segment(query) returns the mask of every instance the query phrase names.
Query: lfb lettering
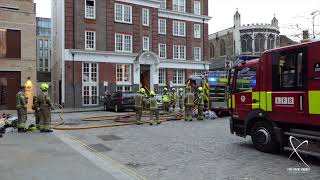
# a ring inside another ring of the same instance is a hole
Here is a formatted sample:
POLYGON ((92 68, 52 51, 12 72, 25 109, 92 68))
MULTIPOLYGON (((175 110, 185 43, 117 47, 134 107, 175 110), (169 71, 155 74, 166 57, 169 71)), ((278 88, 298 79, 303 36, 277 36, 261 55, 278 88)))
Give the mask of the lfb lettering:
POLYGON ((294 97, 276 97, 275 100, 275 104, 280 105, 294 105, 294 97))

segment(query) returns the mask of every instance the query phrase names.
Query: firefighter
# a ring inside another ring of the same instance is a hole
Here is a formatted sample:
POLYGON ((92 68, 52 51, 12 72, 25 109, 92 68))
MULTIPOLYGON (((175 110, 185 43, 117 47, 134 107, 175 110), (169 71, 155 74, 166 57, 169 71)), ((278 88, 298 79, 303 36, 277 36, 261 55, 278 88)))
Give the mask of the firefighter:
POLYGON ((171 105, 172 111, 174 111, 176 107, 176 103, 177 99, 176 89, 174 88, 172 88, 171 91, 171 96, 170 97, 171 101, 171 105))
POLYGON ((139 125, 144 123, 141 121, 142 113, 145 102, 144 103, 145 99, 145 90, 144 88, 140 88, 139 92, 140 93, 135 96, 135 103, 136 119, 136 123, 139 125))
POLYGON ((184 98, 184 93, 182 88, 180 88, 179 91, 178 97, 179 101, 179 105, 180 111, 181 113, 183 110, 183 106, 184 102, 183 104, 184 98))
POLYGON ((16 99, 16 106, 18 118, 17 124, 18 132, 20 133, 27 132, 27 131, 25 127, 27 119, 27 104, 25 96, 25 86, 21 86, 18 93, 17 92, 16 99))
POLYGON ((169 112, 170 108, 170 99, 169 95, 168 90, 169 89, 165 88, 163 90, 162 103, 163 101, 164 110, 165 112, 169 112))
POLYGON ((204 88, 200 87, 198 89, 198 96, 197 100, 198 99, 197 103, 198 107, 198 115, 197 119, 200 120, 204 120, 204 112, 203 114, 204 106, 204 96, 203 89, 204 88))
POLYGON ((155 92, 153 91, 151 91, 150 94, 150 100, 149 98, 150 102, 150 125, 161 124, 161 121, 159 119, 159 112, 158 107, 157 100, 155 96, 155 92), (153 117, 155 115, 156 115, 156 119, 154 122, 153 117))
POLYGON ((41 92, 37 97, 37 101, 39 109, 40 121, 40 132, 52 132, 52 129, 50 128, 51 120, 51 110, 52 106, 50 98, 48 94, 48 90, 49 88, 48 84, 43 83, 40 87, 41 92))
POLYGON ((39 108, 37 100, 37 96, 33 96, 33 103, 32 108, 34 111, 35 120, 35 124, 37 129, 40 129, 40 115, 39 108))
POLYGON ((191 91, 191 88, 190 87, 186 89, 188 89, 188 93, 187 91, 184 101, 185 101, 184 105, 185 103, 185 121, 192 121, 192 114, 194 103, 194 95, 191 91))

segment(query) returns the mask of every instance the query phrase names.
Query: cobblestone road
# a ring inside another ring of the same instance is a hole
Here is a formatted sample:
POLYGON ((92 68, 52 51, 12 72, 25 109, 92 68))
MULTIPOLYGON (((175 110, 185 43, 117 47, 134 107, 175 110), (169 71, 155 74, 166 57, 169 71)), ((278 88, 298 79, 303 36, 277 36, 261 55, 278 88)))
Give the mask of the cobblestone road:
MULTIPOLYGON (((164 123, 158 126, 152 126, 147 125, 139 126, 132 126, 76 131, 65 131, 65 133, 80 139, 88 145, 97 144, 103 145, 111 150, 102 152, 108 156, 151 180, 161 179, 162 180, 200 180, 204 179, 217 180, 223 179, 234 180, 294 180, 308 179, 313 180, 320 179, 320 166, 319 159, 309 157, 305 160, 311 166, 311 172, 304 174, 293 174, 287 172, 287 168, 294 167, 303 167, 303 164, 298 160, 288 160, 290 153, 284 153, 275 155, 263 153, 255 150, 251 142, 251 138, 244 139, 230 134, 228 117, 219 119, 201 122, 188 122, 180 121, 164 123), (111 135, 116 140, 103 139, 102 135, 111 135)), ((68 114, 65 120, 72 119, 75 123, 77 118, 104 114, 102 113, 77 113, 76 115, 68 114)))

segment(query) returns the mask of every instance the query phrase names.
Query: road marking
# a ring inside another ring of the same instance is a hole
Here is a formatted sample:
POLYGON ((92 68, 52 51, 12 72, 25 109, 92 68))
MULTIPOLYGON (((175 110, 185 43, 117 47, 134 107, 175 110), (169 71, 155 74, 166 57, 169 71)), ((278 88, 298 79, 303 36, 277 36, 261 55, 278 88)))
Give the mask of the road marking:
POLYGON ((127 168, 114 160, 110 157, 102 153, 98 152, 90 147, 85 143, 77 138, 59 131, 54 131, 54 135, 60 139, 75 150, 88 159, 94 164, 110 174, 115 178, 119 180, 146 180, 146 178, 127 168))

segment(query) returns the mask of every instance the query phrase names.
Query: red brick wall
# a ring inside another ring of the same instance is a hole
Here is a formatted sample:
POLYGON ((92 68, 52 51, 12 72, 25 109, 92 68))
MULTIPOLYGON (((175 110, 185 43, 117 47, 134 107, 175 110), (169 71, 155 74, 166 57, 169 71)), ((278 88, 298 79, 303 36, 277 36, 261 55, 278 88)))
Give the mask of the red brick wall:
POLYGON ((73 0, 65 0, 65 48, 68 49, 73 49, 73 0))
POLYGON ((151 17, 152 25, 152 51, 156 54, 158 54, 158 45, 159 41, 158 30, 158 10, 154 8, 152 8, 152 13, 150 13, 151 17))
POLYGON ((186 56, 187 60, 193 59, 193 43, 192 43, 194 38, 193 33, 193 22, 186 22, 186 31, 187 35, 186 42, 186 56))
POLYGON ((204 46, 205 44, 203 51, 204 56, 204 60, 209 60, 209 48, 208 33, 208 24, 205 24, 204 27, 204 46))
POLYGON ((172 0, 167 0, 166 3, 166 7, 168 10, 172 10, 172 0))
POLYGON ((108 63, 99 63, 99 80, 102 84, 105 81, 113 83, 116 82, 116 64, 108 63))
POLYGON ((107 17, 107 30, 106 35, 107 33, 106 39, 107 47, 107 51, 114 51, 114 44, 115 42, 114 37, 115 31, 114 24, 114 0, 109 0, 108 4, 107 5, 106 15, 107 17))
MULTIPOLYGON (((66 84, 73 84, 73 62, 71 61, 65 61, 65 69, 66 73, 65 74, 65 78, 66 84)), ((82 83, 82 62, 76 62, 78 61, 74 62, 74 78, 74 82, 75 84, 82 83)))
MULTIPOLYGON (((209 10, 208 5, 208 0, 204 0, 202 1, 203 3, 202 2, 203 6, 202 4, 203 9, 202 7, 203 11, 203 15, 209 16, 208 15, 208 8, 209 10)), ((211 8, 211 10, 212 10, 212 9, 211 8)))
POLYGON ((172 37, 173 39, 172 33, 173 35, 173 31, 172 24, 173 26, 173 21, 174 20, 170 19, 165 20, 167 21, 167 43, 166 41, 167 45, 167 59, 173 59, 173 46, 172 44, 173 42, 172 37))
POLYGON ((189 76, 193 75, 192 74, 192 70, 190 69, 186 69, 185 74, 186 81, 188 77, 189 79, 189 76))

